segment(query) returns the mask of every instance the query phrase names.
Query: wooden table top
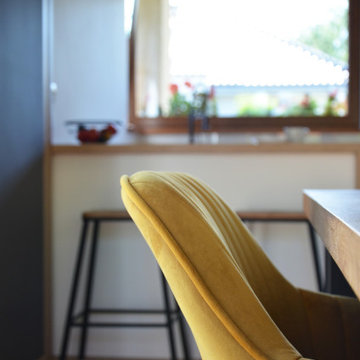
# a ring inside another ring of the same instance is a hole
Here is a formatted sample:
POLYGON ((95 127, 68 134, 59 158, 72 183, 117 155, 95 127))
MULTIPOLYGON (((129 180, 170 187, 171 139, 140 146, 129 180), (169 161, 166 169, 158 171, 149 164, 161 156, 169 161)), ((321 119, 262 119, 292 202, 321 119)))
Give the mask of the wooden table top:
POLYGON ((307 217, 312 224, 324 243, 329 252, 337 264, 357 296, 360 300, 360 190, 304 190, 304 210, 307 217))
MULTIPOLYGON (((304 212, 284 211, 236 211, 237 215, 244 221, 257 221, 261 222, 274 221, 291 221, 298 222, 307 221, 304 212)), ((131 218, 127 211, 123 209, 117 210, 99 210, 87 211, 83 213, 83 218, 90 220, 131 220, 131 218)))

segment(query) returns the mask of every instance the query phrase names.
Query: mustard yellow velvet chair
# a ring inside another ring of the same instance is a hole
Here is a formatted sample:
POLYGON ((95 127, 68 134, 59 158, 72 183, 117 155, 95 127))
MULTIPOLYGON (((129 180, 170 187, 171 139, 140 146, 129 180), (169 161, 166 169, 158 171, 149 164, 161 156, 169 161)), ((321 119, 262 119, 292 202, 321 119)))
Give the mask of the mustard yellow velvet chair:
POLYGON ((275 268, 238 217, 214 191, 200 181, 186 174, 165 172, 140 172, 130 176, 121 177, 122 199, 128 211, 149 245, 166 277, 173 292, 191 328, 203 360, 276 359, 335 359, 339 360, 360 359, 360 306, 358 300, 315 293, 294 287, 275 268))

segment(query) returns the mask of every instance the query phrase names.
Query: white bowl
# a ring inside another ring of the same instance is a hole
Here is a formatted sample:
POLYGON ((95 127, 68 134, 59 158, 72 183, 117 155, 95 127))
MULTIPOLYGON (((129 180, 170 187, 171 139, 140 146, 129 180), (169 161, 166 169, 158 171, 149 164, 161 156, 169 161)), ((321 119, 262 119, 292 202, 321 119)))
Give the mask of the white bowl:
POLYGON ((302 127, 294 126, 292 127, 284 127, 283 130, 285 134, 286 138, 287 141, 292 142, 303 142, 308 133, 309 133, 310 129, 306 127, 302 127))

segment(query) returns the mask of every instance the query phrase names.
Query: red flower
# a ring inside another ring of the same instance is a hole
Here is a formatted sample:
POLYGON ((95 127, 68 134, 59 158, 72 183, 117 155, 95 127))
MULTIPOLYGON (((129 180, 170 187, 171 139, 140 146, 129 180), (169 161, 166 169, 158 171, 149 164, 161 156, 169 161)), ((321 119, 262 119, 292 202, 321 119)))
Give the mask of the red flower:
POLYGON ((305 108, 309 106, 310 102, 310 98, 308 94, 305 94, 303 99, 301 103, 301 106, 305 108))
POLYGON ((215 87, 213 84, 210 88, 209 97, 209 99, 213 99, 215 96, 215 87))
POLYGON ((329 100, 335 100, 337 95, 337 89, 335 90, 329 94, 329 100))
POLYGON ((184 85, 191 89, 193 88, 192 84, 188 81, 187 81, 183 84, 186 84, 184 85))
POLYGON ((176 84, 171 84, 170 86, 170 90, 172 94, 172 95, 176 95, 178 92, 178 85, 176 84))

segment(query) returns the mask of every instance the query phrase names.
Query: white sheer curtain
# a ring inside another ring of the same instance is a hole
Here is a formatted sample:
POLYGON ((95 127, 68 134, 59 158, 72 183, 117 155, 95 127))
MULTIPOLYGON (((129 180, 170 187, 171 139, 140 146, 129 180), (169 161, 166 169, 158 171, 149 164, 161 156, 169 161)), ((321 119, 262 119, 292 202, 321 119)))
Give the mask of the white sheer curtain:
POLYGON ((168 107, 169 69, 168 41, 169 37, 169 7, 168 0, 139 0, 135 37, 136 48, 135 49, 135 82, 136 90, 135 101, 136 111, 137 115, 155 117, 160 115, 160 111, 166 112, 168 107))

